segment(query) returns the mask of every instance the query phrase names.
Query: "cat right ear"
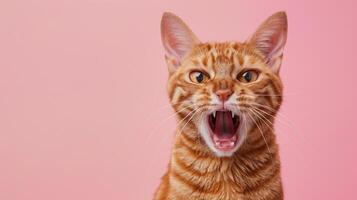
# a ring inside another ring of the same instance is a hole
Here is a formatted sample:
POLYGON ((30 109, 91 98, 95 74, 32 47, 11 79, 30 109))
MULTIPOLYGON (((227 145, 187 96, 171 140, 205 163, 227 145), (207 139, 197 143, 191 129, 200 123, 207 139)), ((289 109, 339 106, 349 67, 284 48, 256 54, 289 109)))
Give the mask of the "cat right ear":
POLYGON ((161 24, 161 37, 164 47, 166 51, 166 55, 165 56, 168 67, 169 73, 172 74, 179 67, 184 56, 192 49, 194 45, 200 43, 198 39, 187 25, 177 16, 169 12, 165 12, 162 17, 161 24))
POLYGON ((264 22, 260 26, 257 30, 251 37, 248 41, 249 43, 262 53, 266 60, 272 71, 278 74, 281 64, 283 55, 283 51, 287 38, 287 30, 288 26, 287 17, 285 12, 277 12, 271 16, 264 22))

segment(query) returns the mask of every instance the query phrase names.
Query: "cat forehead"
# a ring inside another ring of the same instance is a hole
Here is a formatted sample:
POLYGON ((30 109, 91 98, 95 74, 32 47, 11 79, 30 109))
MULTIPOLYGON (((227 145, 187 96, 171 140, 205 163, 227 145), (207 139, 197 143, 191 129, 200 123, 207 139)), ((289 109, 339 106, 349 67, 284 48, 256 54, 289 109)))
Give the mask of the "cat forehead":
POLYGON ((192 50, 188 57, 189 62, 196 66, 200 66, 209 68, 213 67, 216 70, 220 70, 220 71, 224 70, 228 67, 240 66, 244 66, 246 64, 264 63, 264 60, 262 56, 247 44, 234 42, 227 42, 225 43, 203 43, 195 46, 192 50))

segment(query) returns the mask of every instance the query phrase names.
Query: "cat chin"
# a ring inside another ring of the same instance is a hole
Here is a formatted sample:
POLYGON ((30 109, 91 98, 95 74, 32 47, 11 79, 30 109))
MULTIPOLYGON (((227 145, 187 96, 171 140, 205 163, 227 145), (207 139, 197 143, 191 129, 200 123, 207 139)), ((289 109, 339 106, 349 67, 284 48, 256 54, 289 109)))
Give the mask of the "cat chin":
POLYGON ((217 148, 214 144, 212 136, 212 132, 207 121, 207 116, 201 118, 198 123, 198 129, 200 134, 204 140, 209 149, 218 157, 231 157, 241 146, 246 138, 248 126, 247 128, 247 123, 244 122, 245 118, 242 118, 242 122, 238 129, 236 135, 237 133, 238 138, 237 142, 234 146, 234 147, 228 150, 222 150, 217 148))

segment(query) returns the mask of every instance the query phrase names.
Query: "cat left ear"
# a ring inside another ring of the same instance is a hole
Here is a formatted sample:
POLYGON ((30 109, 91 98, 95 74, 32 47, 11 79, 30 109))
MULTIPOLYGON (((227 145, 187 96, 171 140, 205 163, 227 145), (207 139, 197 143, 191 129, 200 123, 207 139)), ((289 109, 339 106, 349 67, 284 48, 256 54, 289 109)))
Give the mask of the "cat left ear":
POLYGON ((285 12, 277 12, 271 16, 264 22, 260 25, 256 32, 248 39, 248 43, 254 47, 261 53, 262 53, 266 60, 272 71, 278 74, 281 66, 283 54, 283 50, 287 39, 287 17, 285 12))
POLYGON ((165 48, 166 52, 165 58, 169 69, 170 74, 174 72, 179 67, 184 56, 192 49, 194 45, 195 45, 201 42, 198 39, 187 25, 177 16, 169 12, 165 12, 162 17, 161 24, 161 36, 164 48, 165 48))

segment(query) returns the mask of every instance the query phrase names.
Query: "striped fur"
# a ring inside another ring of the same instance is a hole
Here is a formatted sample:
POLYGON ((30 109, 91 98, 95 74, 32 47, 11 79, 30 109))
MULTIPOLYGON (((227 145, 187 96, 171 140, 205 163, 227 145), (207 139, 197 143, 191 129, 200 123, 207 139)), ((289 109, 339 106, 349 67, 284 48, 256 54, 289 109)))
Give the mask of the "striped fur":
MULTIPOLYGON (((273 70, 265 54, 249 42, 242 43, 232 42, 224 43, 199 43, 194 45, 186 55, 175 62, 179 62, 179 67, 170 72, 168 83, 168 93, 172 106, 177 114, 178 126, 171 158, 169 163, 168 170, 155 194, 154 200, 243 200, 253 200, 283 199, 283 194, 280 171, 280 160, 273 127, 275 116, 282 102, 282 83, 278 74, 278 70, 273 70), (228 88, 235 92, 230 99, 235 104, 241 115, 245 117, 242 143, 232 155, 221 156, 210 148, 203 136, 200 126, 202 116, 209 110, 214 98, 214 90, 228 88), (254 83, 242 84, 235 78, 244 69, 253 69, 259 71, 259 78, 254 83), (202 85, 192 83, 187 75, 193 70, 205 71, 211 78, 208 82, 202 85)), ((274 58, 281 60, 282 55, 274 58)))

